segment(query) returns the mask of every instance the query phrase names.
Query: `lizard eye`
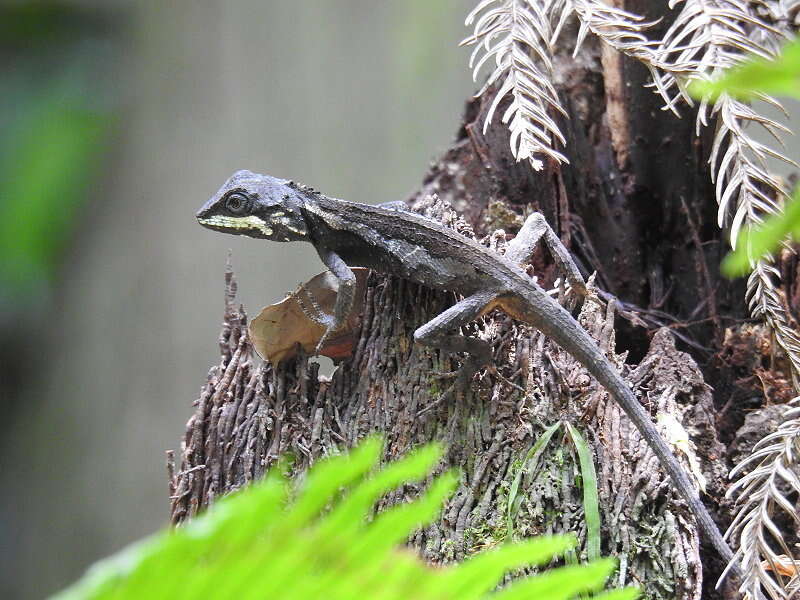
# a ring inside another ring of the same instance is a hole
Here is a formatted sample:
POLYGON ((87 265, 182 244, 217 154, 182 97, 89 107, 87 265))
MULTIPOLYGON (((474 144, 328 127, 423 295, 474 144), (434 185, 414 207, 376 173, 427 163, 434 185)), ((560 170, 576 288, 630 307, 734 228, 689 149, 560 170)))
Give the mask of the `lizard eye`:
POLYGON ((235 214, 241 214, 247 209, 248 203, 247 197, 243 193, 234 192, 229 195, 226 200, 226 206, 229 211, 235 214))

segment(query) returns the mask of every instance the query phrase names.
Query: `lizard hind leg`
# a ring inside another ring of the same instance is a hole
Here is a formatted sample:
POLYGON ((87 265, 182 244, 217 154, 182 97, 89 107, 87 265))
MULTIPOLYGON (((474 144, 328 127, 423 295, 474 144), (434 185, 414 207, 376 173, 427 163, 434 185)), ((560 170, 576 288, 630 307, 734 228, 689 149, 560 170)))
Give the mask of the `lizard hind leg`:
POLYGON ((514 263, 521 264, 529 260, 533 254, 540 240, 543 240, 555 261, 573 290, 581 297, 585 297, 587 293, 586 283, 570 253, 564 245, 541 213, 535 212, 528 217, 519 232, 506 247, 505 257, 514 263))
POLYGON ((485 341, 458 333, 459 328, 480 316, 484 311, 500 294, 493 291, 482 291, 463 299, 417 329, 414 334, 415 341, 423 345, 451 352, 467 353, 468 357, 457 374, 456 386, 465 389, 474 374, 483 367, 491 362, 491 345, 485 341))

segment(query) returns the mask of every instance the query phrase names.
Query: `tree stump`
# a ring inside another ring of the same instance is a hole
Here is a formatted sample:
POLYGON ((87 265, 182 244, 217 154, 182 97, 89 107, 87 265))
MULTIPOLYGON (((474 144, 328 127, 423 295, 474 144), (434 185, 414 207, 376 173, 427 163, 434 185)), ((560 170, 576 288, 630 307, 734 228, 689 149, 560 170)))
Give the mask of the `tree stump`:
MULTIPOLYGON (((225 494, 259 478, 283 453, 295 456, 291 468, 297 476, 321 457, 342 451, 373 431, 386 438, 384 461, 394 459, 420 443, 438 440, 448 448, 440 469, 459 467, 462 482, 435 524, 416 533, 408 543, 434 564, 454 561, 515 537, 574 531, 582 542, 577 560, 588 559, 584 487, 587 475, 579 459, 575 437, 584 438, 593 456, 601 518, 601 554, 620 558, 613 585, 644 585, 648 599, 727 598, 712 589, 722 566, 711 550, 702 554, 694 522, 650 450, 616 404, 574 359, 530 327, 495 312, 471 326, 471 333, 493 342, 494 363, 503 378, 481 371, 463 399, 443 395, 446 384, 432 374, 459 368, 459 358, 414 344, 413 331, 453 303, 455 297, 374 272, 369 278, 354 355, 340 363, 330 381, 318 376, 318 365, 302 354, 277 366, 256 359, 246 333, 247 317, 235 301, 236 285, 229 271, 220 364, 212 368, 186 430, 179 467, 171 472, 172 519, 177 525, 225 494)), ((503 246, 497 228, 513 234, 533 209, 544 213, 587 275, 593 272, 606 307, 587 301, 578 318, 615 363, 690 471, 705 479, 705 501, 725 525, 727 504, 719 510, 728 468, 726 444, 742 421, 741 407, 717 411, 737 389, 737 368, 724 360, 725 329, 739 325, 746 314, 743 283, 720 279, 717 267, 727 248, 718 229, 706 162, 708 143, 694 137, 691 114, 681 121, 659 110, 658 97, 640 86, 644 70, 626 59, 612 60, 603 49, 594 46, 574 60, 564 51, 557 62, 559 91, 570 115, 560 123, 567 135, 569 166, 548 165, 541 173, 515 161, 508 150, 508 132, 499 122, 482 135, 486 101, 469 101, 455 143, 431 167, 410 204, 417 205, 433 192, 463 217, 485 242, 503 246), (692 444, 676 441, 683 431, 690 435, 692 444), (708 382, 721 391, 715 399, 708 382)), ((550 284, 556 274, 547 251, 538 250, 531 271, 550 284)), ((420 490, 411 484, 385 498, 380 508, 414 497, 420 490)))

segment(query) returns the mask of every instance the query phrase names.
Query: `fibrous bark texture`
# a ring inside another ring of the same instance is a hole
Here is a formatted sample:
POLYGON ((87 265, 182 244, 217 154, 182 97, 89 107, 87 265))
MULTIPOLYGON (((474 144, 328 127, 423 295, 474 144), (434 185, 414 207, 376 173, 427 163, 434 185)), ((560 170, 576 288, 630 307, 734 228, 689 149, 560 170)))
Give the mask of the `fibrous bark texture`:
MULTIPOLYGON (((298 459, 292 465, 298 474, 319 458, 352 445, 371 432, 380 431, 387 437, 386 460, 399 456, 417 444, 438 439, 449 448, 442 468, 457 466, 462 470, 462 483, 436 524, 418 533, 410 543, 435 564, 455 560, 513 537, 568 531, 586 534, 581 468, 566 423, 578 429, 594 451, 603 524, 603 552, 622 557, 618 583, 645 582, 662 598, 697 597, 701 579, 697 535, 690 517, 661 473, 656 459, 616 405, 576 361, 538 333, 499 315, 476 326, 476 334, 495 340, 495 360, 524 393, 485 373, 465 397, 449 399, 433 373, 458 367, 456 360, 411 343, 414 329, 447 306, 449 298, 398 279, 375 276, 365 302, 360 340, 354 357, 340 365, 330 382, 319 382, 317 365, 303 356, 280 368, 255 359, 246 332, 246 316, 234 302, 235 284, 228 273, 228 303, 221 342, 222 363, 212 370, 187 428, 180 470, 172 480, 173 520, 178 523, 208 505, 214 498, 260 477, 281 454, 290 453, 298 459), (536 444, 549 429, 549 443, 536 444)), ((670 436, 676 421, 693 424, 694 439, 705 457, 722 453, 710 419, 713 412, 710 393, 692 359, 676 349, 671 334, 664 329, 656 333, 646 358, 634 369, 613 353, 613 313, 587 302, 580 320, 611 355, 670 436)), ((718 491, 724 468, 709 461, 705 474, 711 491, 718 491)), ((412 485, 384 500, 388 506, 420 491, 412 485)))
MULTIPOLYGON (((449 382, 435 375, 459 368, 459 357, 423 348, 412 341, 414 330, 452 304, 455 298, 386 275, 370 275, 354 355, 340 363, 330 380, 318 376, 318 365, 302 354, 277 366, 256 359, 246 335, 246 315, 235 303, 235 284, 229 272, 220 364, 212 368, 187 427, 179 463, 171 472, 173 522, 180 523, 222 495, 260 477, 285 452, 296 456, 292 467, 298 475, 314 461, 352 445, 372 431, 386 436, 385 461, 401 455, 417 444, 437 440, 448 447, 441 468, 459 467, 461 483, 436 524, 418 533, 408 542, 434 564, 456 560, 514 537, 574 530, 582 541, 579 559, 586 559, 585 473, 577 454, 574 430, 588 443, 596 470, 601 519, 601 553, 618 557, 621 565, 613 583, 643 585, 649 598, 680 599, 724 597, 711 589, 721 567, 710 552, 702 557, 695 525, 646 445, 616 405, 578 363, 537 332, 497 312, 474 324, 469 332, 493 343, 494 363, 502 377, 482 371, 464 395, 444 394, 449 382)), ((624 375, 689 470, 702 480, 710 509, 727 518, 717 504, 724 496, 727 456, 717 431, 732 437, 743 415, 727 401, 736 393, 736 368, 719 352, 726 342, 725 328, 735 327, 744 314, 742 285, 719 279, 716 267, 724 251, 707 180, 704 144, 693 138, 691 119, 681 122, 657 110, 657 100, 649 91, 632 88, 613 97, 615 123, 627 115, 626 140, 609 134, 604 80, 620 81, 620 74, 602 70, 636 68, 625 61, 603 62, 597 49, 558 63, 559 87, 571 114, 563 123, 571 166, 535 172, 511 158, 506 130, 500 125, 481 135, 485 103, 469 102, 456 142, 431 168, 410 204, 419 205, 433 192, 465 219, 480 236, 501 251, 506 236, 492 233, 501 228, 512 236, 530 210, 544 212, 587 274, 595 272, 601 302, 586 302, 577 316, 624 375), (715 398, 707 381, 723 390, 715 398), (619 144, 628 143, 621 161, 619 144)), ((556 275, 546 251, 534 256, 533 271, 547 284, 556 275)), ((419 489, 410 485, 384 499, 386 506, 416 495, 419 489)), ((455 224, 452 212, 441 214, 455 224)))

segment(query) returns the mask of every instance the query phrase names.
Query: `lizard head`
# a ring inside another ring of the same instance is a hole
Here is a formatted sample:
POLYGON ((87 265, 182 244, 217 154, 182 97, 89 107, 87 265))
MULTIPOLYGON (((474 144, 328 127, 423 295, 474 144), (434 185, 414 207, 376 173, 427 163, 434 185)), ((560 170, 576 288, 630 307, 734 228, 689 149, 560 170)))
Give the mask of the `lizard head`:
POLYGON ((299 188, 292 182, 243 170, 234 173, 208 202, 201 209, 196 216, 199 223, 210 229, 227 233, 277 241, 294 241, 307 239, 308 230, 301 211, 304 200, 299 188))

